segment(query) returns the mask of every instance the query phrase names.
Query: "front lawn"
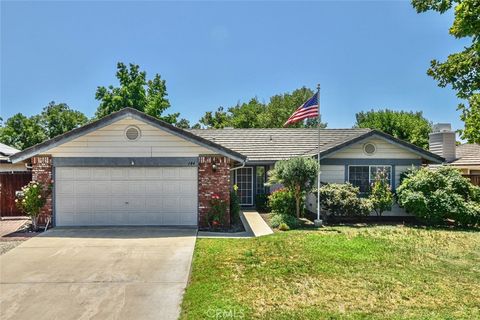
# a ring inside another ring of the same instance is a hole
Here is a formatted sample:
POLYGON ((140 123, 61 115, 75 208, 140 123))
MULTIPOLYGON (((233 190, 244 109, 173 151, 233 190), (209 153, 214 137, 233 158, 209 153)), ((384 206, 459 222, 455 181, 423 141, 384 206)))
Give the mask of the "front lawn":
POLYGON ((191 281, 184 296, 181 319, 408 319, 480 319, 480 232, 414 229, 409 227, 330 227, 315 231, 291 231, 253 239, 197 239, 191 281))

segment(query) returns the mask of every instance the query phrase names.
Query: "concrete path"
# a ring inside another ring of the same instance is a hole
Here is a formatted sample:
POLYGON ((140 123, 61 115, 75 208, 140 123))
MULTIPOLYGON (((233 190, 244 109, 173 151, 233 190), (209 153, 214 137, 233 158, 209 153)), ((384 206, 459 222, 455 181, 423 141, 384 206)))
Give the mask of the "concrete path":
POLYGON ((188 280, 196 236, 196 229, 172 229, 143 227, 127 228, 99 228, 53 229, 24 243, 0 257, 0 319, 178 319, 181 300, 188 280))
POLYGON ((26 217, 5 217, 0 220, 0 237, 3 237, 12 233, 13 233, 19 229, 30 220, 26 217))
POLYGON ((200 238, 248 238, 257 237, 265 235, 272 234, 273 232, 257 211, 253 210, 247 210, 240 213, 240 217, 246 231, 242 232, 228 233, 217 232, 199 231, 197 236, 200 238))

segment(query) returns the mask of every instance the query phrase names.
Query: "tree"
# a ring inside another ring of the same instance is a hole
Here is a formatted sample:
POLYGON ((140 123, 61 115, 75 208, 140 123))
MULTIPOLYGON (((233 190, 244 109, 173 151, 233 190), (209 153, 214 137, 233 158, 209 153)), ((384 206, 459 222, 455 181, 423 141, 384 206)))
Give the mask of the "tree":
POLYGON ((365 112, 360 112, 356 114, 356 126, 362 128, 367 128, 379 130, 400 139, 407 141, 424 149, 428 149, 429 134, 432 130, 432 125, 428 120, 423 117, 422 112, 417 112, 395 111, 387 109, 382 110, 372 110, 365 112))
POLYGON ((386 170, 379 170, 376 174, 375 180, 372 186, 371 191, 369 198, 372 204, 373 209, 377 215, 377 216, 381 216, 384 211, 391 210, 393 203, 393 197, 392 192, 390 186, 388 182, 386 170))
POLYGON ((96 112, 96 117, 100 118, 127 107, 131 107, 169 123, 176 123, 179 113, 164 115, 162 114, 171 106, 167 97, 166 84, 159 74, 155 74, 153 79, 147 81, 147 75, 145 71, 140 71, 140 66, 131 63, 128 67, 120 61, 117 65, 117 71, 116 76, 120 83, 120 87, 109 86, 108 88, 103 86, 98 87, 96 93, 95 98, 101 102, 96 112))
POLYGON ((455 15, 453 23, 449 30, 450 34, 457 38, 467 38, 471 39, 471 45, 464 48, 463 51, 449 55, 446 61, 440 62, 437 60, 432 60, 431 65, 427 72, 428 75, 435 79, 440 87, 445 87, 450 84, 457 93, 457 97, 461 99, 466 100, 466 104, 462 103, 457 106, 461 113, 461 120, 464 121, 464 129, 460 131, 461 137, 471 143, 480 143, 480 0, 412 0, 412 4, 419 14, 431 10, 436 11, 442 14, 449 10, 454 6, 455 15))
POLYGON ((87 117, 81 112, 71 109, 67 104, 63 103, 56 104, 52 101, 47 105, 39 115, 28 117, 20 113, 16 114, 7 120, 0 128, 0 142, 11 146, 21 150, 30 147, 43 141, 49 139, 83 125, 88 121, 87 117))
POLYGON ((18 149, 22 150, 29 147, 44 141, 47 137, 45 131, 41 125, 41 119, 39 115, 27 117, 20 113, 19 112, 5 121, 4 125, 0 129, 0 142, 18 149))
POLYGON ((188 129, 190 128, 190 124, 189 120, 188 120, 184 118, 181 119, 175 123, 175 126, 182 129, 188 129))
MULTIPOLYGON (((267 104, 260 102, 256 97, 251 99, 246 103, 238 103, 224 111, 224 107, 220 107, 215 113, 208 112, 200 119, 200 123, 209 128, 222 128, 230 126, 236 128, 281 128, 287 120, 297 108, 309 99, 315 93, 306 86, 288 93, 272 96, 267 104)), ((316 127, 319 119, 309 119, 304 122, 300 122, 288 127, 316 127)), ((321 127, 325 128, 326 124, 322 122, 321 127)))
POLYGON ((40 123, 44 130, 47 138, 52 138, 59 135, 81 126, 87 123, 88 119, 84 114, 79 111, 73 110, 66 104, 62 103, 56 104, 53 100, 45 107, 40 115, 40 123))
POLYGON ((275 165, 274 169, 269 172, 269 184, 274 184, 279 183, 281 184, 290 191, 294 193, 296 204, 296 214, 297 218, 300 218, 300 206, 303 196, 313 188, 318 172, 318 164, 315 159, 308 157, 297 157, 282 161, 278 161, 275 165))

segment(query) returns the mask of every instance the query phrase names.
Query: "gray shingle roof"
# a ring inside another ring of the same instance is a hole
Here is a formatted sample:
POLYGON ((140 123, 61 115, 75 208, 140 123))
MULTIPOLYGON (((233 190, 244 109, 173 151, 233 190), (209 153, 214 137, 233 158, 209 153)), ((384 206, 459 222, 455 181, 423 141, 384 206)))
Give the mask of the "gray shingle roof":
POLYGON ((0 160, 1 162, 5 162, 8 161, 8 157, 11 155, 16 153, 20 151, 20 150, 14 148, 4 144, 0 143, 0 160))
POLYGON ((456 147, 456 155, 457 159, 451 162, 454 165, 480 165, 480 144, 463 144, 456 147))
MULTIPOLYGON (((273 129, 194 129, 188 130, 194 134, 216 143, 247 156, 250 161, 275 161, 289 158, 294 156, 307 155, 311 155, 317 152, 317 141, 318 130, 315 128, 277 128, 273 129)), ((370 129, 357 128, 353 129, 321 129, 321 151, 324 151, 348 141, 361 136, 371 131, 370 129)))

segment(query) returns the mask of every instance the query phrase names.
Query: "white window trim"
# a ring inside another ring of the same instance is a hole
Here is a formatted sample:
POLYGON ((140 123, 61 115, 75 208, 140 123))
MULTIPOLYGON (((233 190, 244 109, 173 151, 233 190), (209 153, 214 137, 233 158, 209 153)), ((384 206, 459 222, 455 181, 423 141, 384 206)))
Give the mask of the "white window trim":
MULTIPOLYGON (((241 206, 253 206, 254 202, 254 199, 255 195, 253 194, 254 188, 254 184, 253 186, 254 180, 254 174, 253 167, 244 167, 240 169, 250 169, 251 175, 251 190, 252 194, 251 199, 251 203, 240 203, 241 206)), ((237 180, 238 171, 240 170, 235 170, 235 184, 237 184, 238 178, 237 180)))
POLYGON ((368 167, 369 169, 369 183, 370 185, 373 181, 371 179, 370 175, 371 171, 371 167, 389 167, 390 169, 390 178, 389 185, 391 188, 394 182, 395 181, 393 181, 395 177, 392 176, 393 170, 392 165, 384 165, 381 164, 377 165, 348 165, 347 180, 346 182, 350 182, 349 178, 350 176, 350 167, 368 167))

